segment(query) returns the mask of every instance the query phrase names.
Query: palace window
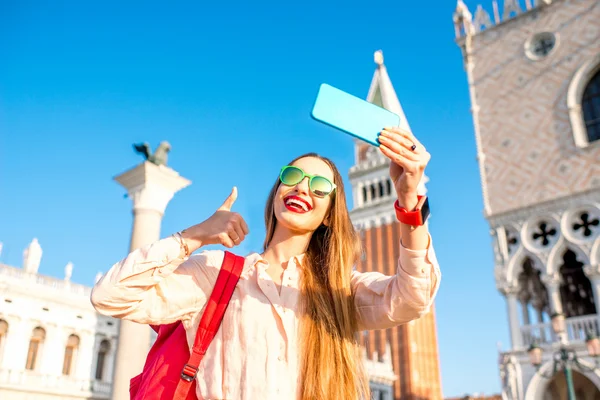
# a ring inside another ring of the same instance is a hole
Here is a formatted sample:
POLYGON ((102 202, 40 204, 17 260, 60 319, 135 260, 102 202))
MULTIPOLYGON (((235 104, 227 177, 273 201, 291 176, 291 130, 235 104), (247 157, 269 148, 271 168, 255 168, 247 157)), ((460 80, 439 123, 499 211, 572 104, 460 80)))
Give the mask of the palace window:
POLYGON ((110 342, 107 340, 102 340, 98 352, 97 362, 95 375, 95 379, 100 380, 104 380, 105 369, 107 361, 109 350, 110 352, 110 342))
POLYGON ((584 120, 586 128, 588 142, 590 143, 597 140, 600 140, 600 69, 592 78, 587 85, 582 98, 582 108, 584 120))
POLYGON ((73 371, 73 368, 77 354, 79 346, 80 340, 78 336, 74 335, 70 335, 68 339, 65 351, 63 363, 63 367, 62 371, 63 375, 71 375, 73 371))
POLYGON ((596 144, 600 143, 600 54, 598 54, 582 64, 573 76, 567 92, 567 105, 575 143, 577 147, 584 148, 594 143, 596 144))
POLYGON ((27 358, 26 363, 26 369, 31 370, 35 370, 38 364, 39 357, 40 357, 46 334, 45 329, 38 327, 33 330, 32 336, 30 340, 27 358))

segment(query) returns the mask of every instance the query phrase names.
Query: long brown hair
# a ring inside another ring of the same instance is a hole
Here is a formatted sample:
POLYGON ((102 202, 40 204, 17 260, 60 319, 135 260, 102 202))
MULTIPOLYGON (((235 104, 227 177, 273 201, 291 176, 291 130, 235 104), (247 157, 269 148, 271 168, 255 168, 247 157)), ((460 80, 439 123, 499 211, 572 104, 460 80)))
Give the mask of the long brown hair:
MULTIPOLYGON (((290 164, 302 158, 313 157, 323 161, 333 170, 336 191, 332 196, 328 219, 328 226, 322 225, 313 233, 302 263, 303 271, 301 286, 301 310, 299 346, 300 365, 299 388, 299 400, 315 400, 346 399, 350 400, 370 398, 368 384, 356 335, 358 327, 353 294, 351 290, 351 271, 359 256, 361 247, 360 240, 351 222, 347 207, 342 177, 332 161, 315 153, 308 153, 294 159, 290 164)), ((266 204, 265 213, 266 235, 264 246, 265 250, 272 240, 277 222, 274 212, 274 200, 280 183, 278 178, 271 190, 266 204)))

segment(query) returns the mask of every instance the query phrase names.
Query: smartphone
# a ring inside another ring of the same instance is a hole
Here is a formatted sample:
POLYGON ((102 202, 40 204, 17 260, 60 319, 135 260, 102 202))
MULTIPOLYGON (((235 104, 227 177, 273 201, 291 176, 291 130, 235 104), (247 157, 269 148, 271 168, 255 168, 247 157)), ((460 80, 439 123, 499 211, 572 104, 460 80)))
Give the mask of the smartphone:
POLYGON ((375 146, 379 146, 378 137, 379 133, 386 127, 390 126, 399 126, 400 122, 400 117, 396 114, 360 98, 354 96, 332 86, 327 84, 321 84, 311 114, 312 118, 375 146))

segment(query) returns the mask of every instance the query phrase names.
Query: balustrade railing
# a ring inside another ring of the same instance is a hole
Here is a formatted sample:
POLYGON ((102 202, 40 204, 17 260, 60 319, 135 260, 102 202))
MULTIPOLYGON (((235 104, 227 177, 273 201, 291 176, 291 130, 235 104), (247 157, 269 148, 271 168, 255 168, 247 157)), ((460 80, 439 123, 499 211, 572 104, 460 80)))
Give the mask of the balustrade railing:
POLYGON ((46 276, 30 273, 18 268, 12 267, 4 264, 0 264, 0 281, 2 276, 20 280, 24 282, 30 282, 34 283, 63 292, 71 293, 89 297, 91 293, 91 288, 83 285, 46 276))
POLYGON ((598 335, 600 332, 600 319, 598 315, 592 315, 588 316, 573 317, 566 319, 566 330, 568 337, 569 341, 585 341, 588 333, 592 333, 598 335))
MULTIPOLYGON (((573 317, 565 319, 567 337, 569 342, 585 342, 587 333, 590 332, 596 334, 600 334, 600 319, 599 315, 589 315, 585 316, 573 317)), ((523 340, 523 344, 526 348, 533 343, 542 344, 548 344, 557 341, 558 339, 552 329, 552 325, 549 321, 545 323, 526 325, 521 327, 521 332, 523 340)))
POLYGON ((94 380, 84 379, 79 379, 72 377, 60 375, 50 375, 37 373, 33 371, 23 370, 0 369, 0 386, 22 387, 26 387, 30 389, 49 390, 59 390, 62 392, 71 392, 76 396, 78 392, 82 394, 91 392, 94 394, 109 397, 111 392, 111 383, 94 380))
POLYGON ((543 323, 541 324, 533 324, 522 326, 521 330, 523 341, 524 346, 528 347, 534 342, 538 344, 546 343, 550 343, 556 340, 556 337, 552 329, 551 323, 543 323))

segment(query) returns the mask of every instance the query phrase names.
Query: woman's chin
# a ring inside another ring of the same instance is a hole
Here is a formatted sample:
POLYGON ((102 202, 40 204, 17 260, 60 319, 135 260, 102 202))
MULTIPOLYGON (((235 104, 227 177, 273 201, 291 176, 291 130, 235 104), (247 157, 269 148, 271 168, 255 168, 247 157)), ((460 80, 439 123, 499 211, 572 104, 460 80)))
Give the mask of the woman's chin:
POLYGON ((293 214, 290 212, 284 212, 276 216, 277 222, 278 225, 296 235, 301 235, 314 232, 318 226, 306 220, 306 216, 302 214, 293 214))

